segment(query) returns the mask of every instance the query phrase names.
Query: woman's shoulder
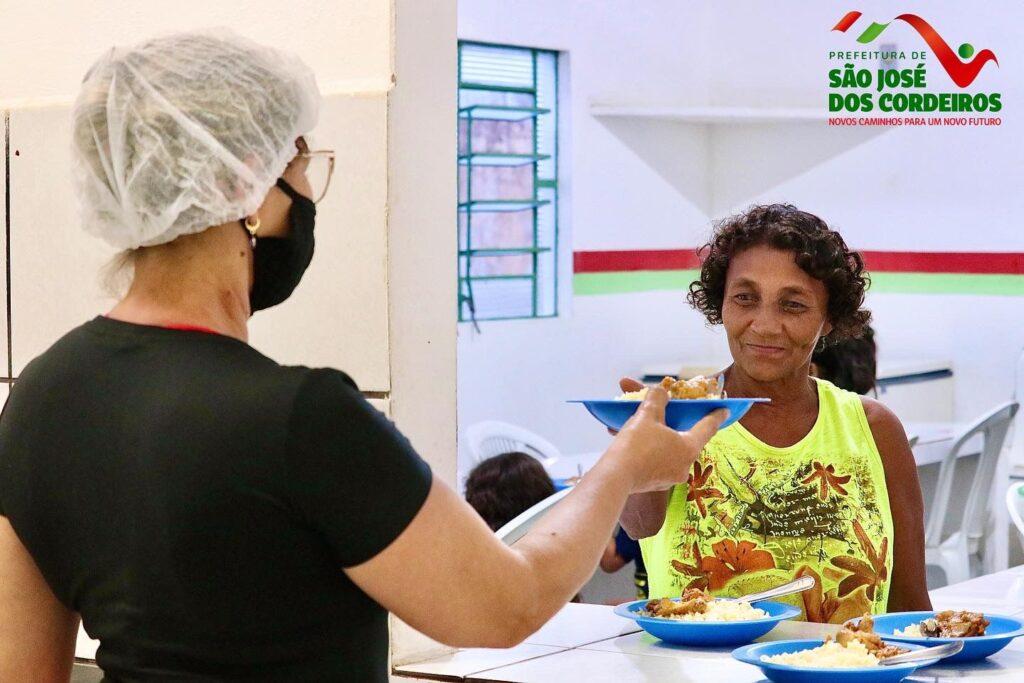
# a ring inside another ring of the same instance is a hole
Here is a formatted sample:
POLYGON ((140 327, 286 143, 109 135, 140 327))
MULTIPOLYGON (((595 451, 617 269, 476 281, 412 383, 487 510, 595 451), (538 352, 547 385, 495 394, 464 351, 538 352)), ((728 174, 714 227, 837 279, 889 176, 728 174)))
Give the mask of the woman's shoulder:
POLYGON ((901 422, 894 412, 882 402, 870 397, 864 396, 857 396, 864 411, 867 421, 873 433, 882 432, 897 430, 903 435, 903 427, 901 422))
POLYGON ((315 424, 325 428, 329 426, 336 427, 342 423, 354 428, 367 427, 369 423, 388 422, 380 412, 369 402, 356 383, 346 372, 334 368, 297 366, 281 366, 281 371, 292 375, 291 383, 294 387, 294 397, 291 408, 291 422, 293 430, 296 426, 315 424))
POLYGON ((291 366, 280 366, 281 371, 292 376, 293 380, 297 383, 298 395, 307 399, 324 399, 329 400, 362 395, 358 386, 347 372, 333 368, 325 367, 291 366))
POLYGON ((840 388, 825 380, 816 379, 823 399, 833 402, 839 415, 852 419, 854 415, 862 414, 871 435, 884 458, 886 452, 892 450, 891 446, 907 440, 902 423, 890 408, 876 399, 840 388))
POLYGON ((887 470, 912 468, 916 467, 904 428, 901 422, 892 410, 883 403, 870 397, 860 396, 867 422, 878 451, 887 470))

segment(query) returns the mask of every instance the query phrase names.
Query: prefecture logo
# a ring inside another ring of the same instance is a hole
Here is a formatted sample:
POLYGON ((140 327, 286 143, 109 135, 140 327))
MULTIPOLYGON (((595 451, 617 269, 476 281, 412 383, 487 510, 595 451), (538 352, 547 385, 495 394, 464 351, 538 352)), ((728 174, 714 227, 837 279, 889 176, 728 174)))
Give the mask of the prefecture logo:
POLYGON ((829 52, 829 60, 842 62, 842 66, 829 69, 829 111, 838 115, 829 118, 829 125, 915 125, 982 126, 1001 125, 1001 118, 989 116, 1002 110, 1001 92, 964 92, 976 79, 985 66, 991 62, 996 69, 1000 63, 991 49, 978 51, 968 42, 961 43, 955 52, 930 23, 915 14, 900 14, 888 23, 873 22, 865 27, 860 11, 849 11, 831 30, 855 36, 856 43, 868 45, 879 39, 894 21, 904 22, 916 31, 959 91, 935 92, 929 90, 927 67, 928 50, 909 51, 914 68, 899 69, 898 64, 907 59, 908 52, 884 45, 878 50, 834 50, 829 52), (866 60, 878 60, 881 66, 873 68, 862 65, 866 60), (850 113, 863 114, 877 112, 882 116, 842 116, 850 113))

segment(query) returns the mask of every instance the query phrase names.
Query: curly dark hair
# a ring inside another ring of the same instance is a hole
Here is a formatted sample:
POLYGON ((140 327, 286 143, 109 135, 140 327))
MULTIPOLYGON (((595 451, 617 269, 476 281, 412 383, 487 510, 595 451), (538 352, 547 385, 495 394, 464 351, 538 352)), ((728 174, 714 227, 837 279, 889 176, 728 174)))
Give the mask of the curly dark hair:
POLYGON ((874 339, 874 332, 870 325, 865 325, 861 336, 848 338, 834 343, 821 350, 816 351, 812 356, 812 361, 817 370, 817 376, 829 381, 838 387, 863 395, 868 393, 876 386, 877 362, 876 358, 877 348, 874 339))
POLYGON ((470 473, 466 482, 466 500, 480 515, 492 530, 496 531, 530 507, 555 493, 555 485, 541 463, 529 454, 518 452, 509 452, 483 460, 470 473))
POLYGON ((825 285, 828 295, 827 316, 834 329, 825 339, 825 344, 858 336, 871 318, 870 311, 862 308, 866 291, 870 283, 861 255, 849 249, 839 233, 833 230, 820 218, 788 204, 755 205, 742 214, 729 217, 716 224, 713 236, 698 252, 702 260, 700 279, 690 284, 687 301, 704 315, 710 324, 721 324, 727 270, 733 256, 749 248, 762 245, 794 253, 797 266, 825 285))

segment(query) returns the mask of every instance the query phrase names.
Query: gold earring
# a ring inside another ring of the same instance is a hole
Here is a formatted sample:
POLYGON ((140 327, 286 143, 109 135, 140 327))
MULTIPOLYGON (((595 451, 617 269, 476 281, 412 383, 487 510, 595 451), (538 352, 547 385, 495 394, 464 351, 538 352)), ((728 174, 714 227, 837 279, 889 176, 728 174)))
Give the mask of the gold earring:
POLYGON ((244 223, 245 228, 250 232, 250 244, 254 249, 256 245, 256 234, 261 226, 261 220, 257 214, 255 217, 255 223, 251 222, 251 217, 246 217, 244 223))

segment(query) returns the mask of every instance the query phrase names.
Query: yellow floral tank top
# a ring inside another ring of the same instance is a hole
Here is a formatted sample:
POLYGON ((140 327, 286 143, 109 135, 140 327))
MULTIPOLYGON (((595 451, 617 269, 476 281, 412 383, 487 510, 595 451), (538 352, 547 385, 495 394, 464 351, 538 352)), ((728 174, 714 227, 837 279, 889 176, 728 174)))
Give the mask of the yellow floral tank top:
POLYGON ((801 608, 807 621, 838 623, 868 612, 881 613, 886 609, 892 563, 893 525, 883 467, 859 396, 818 379, 819 415, 810 432, 796 444, 782 449, 763 443, 737 422, 718 433, 705 447, 686 484, 672 489, 665 524, 657 534, 640 542, 649 577, 650 597, 676 597, 687 587, 699 587, 721 596, 736 596, 768 588, 808 574, 817 580, 816 589, 781 599, 801 608))

